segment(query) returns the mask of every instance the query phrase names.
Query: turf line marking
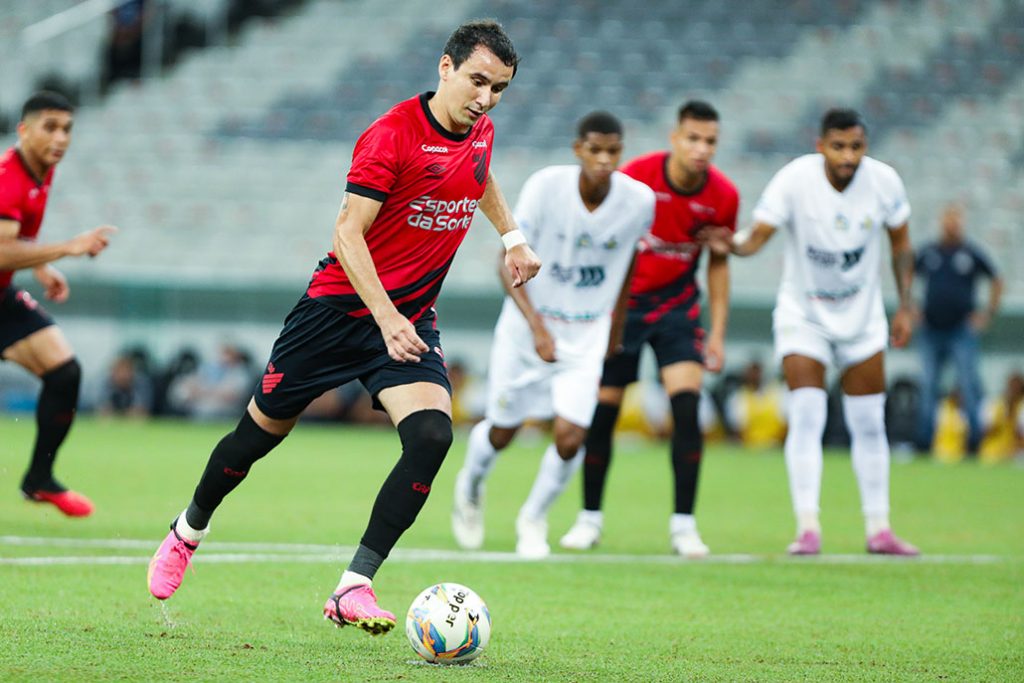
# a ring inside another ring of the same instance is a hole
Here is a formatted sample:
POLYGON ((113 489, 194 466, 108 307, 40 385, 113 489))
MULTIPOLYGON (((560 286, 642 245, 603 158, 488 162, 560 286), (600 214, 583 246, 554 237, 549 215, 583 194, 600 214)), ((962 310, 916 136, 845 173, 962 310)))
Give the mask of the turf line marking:
MULTIPOLYGON (((153 550, 159 544, 152 539, 147 540, 135 539, 102 539, 18 536, 0 536, 0 546, 86 548, 153 550)), ((267 552, 354 552, 354 547, 325 544, 300 544, 209 541, 203 544, 204 552, 225 550, 267 552)))
MULTIPOLYGON (((732 565, 774 563, 797 564, 883 565, 900 564, 993 564, 1011 559, 995 555, 924 555, 918 558, 899 558, 858 554, 825 554, 814 557, 793 558, 783 555, 723 554, 697 560, 690 560, 667 554, 652 555, 585 553, 557 553, 540 562, 560 564, 584 563, 603 564, 649 564, 672 565, 695 564, 725 564, 732 565)), ((349 546, 305 544, 214 542, 203 545, 203 553, 196 556, 195 563, 335 563, 343 561, 356 550, 349 546)), ((65 565, 141 564, 149 561, 149 553, 155 546, 155 541, 131 539, 81 539, 13 536, 0 536, 0 546, 50 548, 138 549, 147 551, 145 555, 54 556, 30 557, 0 557, 0 565, 30 566, 65 565)), ((396 549, 388 559, 398 562, 463 562, 516 563, 529 562, 510 552, 449 550, 445 549, 396 549)))

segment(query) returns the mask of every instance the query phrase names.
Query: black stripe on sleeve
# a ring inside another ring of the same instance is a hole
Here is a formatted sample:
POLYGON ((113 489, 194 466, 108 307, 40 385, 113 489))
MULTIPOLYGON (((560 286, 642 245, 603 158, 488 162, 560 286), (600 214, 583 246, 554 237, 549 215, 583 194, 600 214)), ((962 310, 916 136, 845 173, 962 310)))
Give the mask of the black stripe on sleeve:
POLYGON ((356 184, 352 182, 348 182, 346 186, 346 192, 375 200, 380 202, 384 202, 388 195, 385 192, 361 185, 356 184))

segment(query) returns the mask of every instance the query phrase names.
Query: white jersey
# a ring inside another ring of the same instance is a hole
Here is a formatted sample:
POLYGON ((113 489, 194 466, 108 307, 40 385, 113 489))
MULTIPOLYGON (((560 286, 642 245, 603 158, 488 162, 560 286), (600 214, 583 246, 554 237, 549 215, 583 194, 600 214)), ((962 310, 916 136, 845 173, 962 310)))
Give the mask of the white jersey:
POLYGON ((776 314, 787 317, 800 316, 808 322, 823 329, 835 342, 855 337, 872 324, 885 321, 881 290, 881 235, 883 228, 894 229, 906 223, 911 213, 903 183, 893 167, 869 157, 863 157, 853 179, 843 192, 837 191, 826 178, 824 157, 820 154, 810 154, 795 159, 778 171, 764 191, 753 213, 754 221, 771 225, 788 233, 784 256, 784 270, 776 304, 776 314))
POLYGON ((539 274, 525 285, 528 296, 554 339, 556 362, 544 362, 536 352, 532 332, 515 302, 507 296, 495 330, 489 374, 487 419, 501 427, 518 425, 528 418, 546 418, 557 415, 583 427, 589 426, 595 408, 603 361, 609 339, 611 316, 639 239, 647 232, 654 217, 655 195, 649 187, 619 172, 613 172, 609 194, 593 213, 586 209, 579 192, 580 166, 550 166, 535 173, 525 182, 513 215, 543 264, 539 274))
POLYGON ((535 172, 523 186, 514 211, 515 220, 543 264, 539 274, 525 285, 532 304, 544 318, 565 322, 591 322, 610 315, 615 305, 639 238, 645 234, 653 221, 655 200, 654 192, 644 184, 617 171, 612 174, 610 192, 593 213, 586 208, 579 193, 580 169, 578 165, 548 166, 535 172))

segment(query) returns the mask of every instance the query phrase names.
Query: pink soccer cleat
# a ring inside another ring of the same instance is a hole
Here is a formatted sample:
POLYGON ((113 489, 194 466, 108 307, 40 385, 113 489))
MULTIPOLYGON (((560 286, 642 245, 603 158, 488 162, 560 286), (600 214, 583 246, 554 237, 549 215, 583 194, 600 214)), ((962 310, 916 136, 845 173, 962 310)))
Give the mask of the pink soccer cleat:
POLYGON ((921 553, 918 548, 894 535, 891 530, 887 529, 874 534, 867 541, 867 552, 873 554, 901 556, 917 556, 921 553))
POLYGON ((27 499, 36 502, 49 503, 55 506, 65 515, 71 517, 87 517, 93 512, 94 507, 91 501, 83 495, 70 490, 55 492, 39 490, 31 492, 27 492, 24 494, 27 499))
POLYGON ((821 546, 821 533, 810 530, 806 530, 792 543, 787 548, 788 555, 801 556, 816 555, 820 554, 821 546))
POLYGON ((353 625, 373 635, 385 634, 396 625, 395 615, 380 608, 377 604, 377 599, 369 584, 355 584, 340 589, 327 600, 323 610, 324 618, 332 621, 339 627, 353 625))
POLYGON ((199 543, 191 543, 183 539, 176 530, 176 523, 172 523, 170 531, 150 561, 148 572, 148 583, 151 594, 158 599, 164 600, 172 596, 181 584, 184 574, 199 543))

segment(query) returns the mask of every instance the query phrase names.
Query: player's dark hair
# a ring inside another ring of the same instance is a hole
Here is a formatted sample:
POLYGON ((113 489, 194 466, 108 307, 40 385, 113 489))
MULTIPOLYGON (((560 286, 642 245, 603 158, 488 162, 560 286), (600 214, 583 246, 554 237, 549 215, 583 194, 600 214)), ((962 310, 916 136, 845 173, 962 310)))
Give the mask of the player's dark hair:
POLYGON ((681 123, 687 118, 701 121, 719 121, 719 115, 716 109, 707 102, 698 100, 690 100, 681 105, 678 111, 678 122, 681 123))
POLYGON ((611 134, 623 135, 623 128, 619 119, 607 111, 595 111, 586 115, 578 121, 577 131, 577 135, 580 140, 584 139, 588 133, 611 134))
POLYGON ((23 106, 21 116, 22 120, 32 114, 46 110, 56 110, 69 112, 73 112, 74 108, 70 101, 64 96, 59 93, 51 91, 38 91, 28 98, 23 106))
POLYGON ((462 63, 466 61, 478 46, 486 47, 506 65, 513 67, 514 78, 520 59, 511 40, 504 30, 500 23, 493 19, 477 19, 462 24, 450 35, 443 49, 443 54, 450 55, 455 69, 459 68, 462 63))
POLYGON ((857 111, 847 108, 832 108, 827 111, 822 118, 820 134, 823 138, 829 130, 847 130, 851 128, 859 126, 867 133, 867 126, 863 118, 857 111))

